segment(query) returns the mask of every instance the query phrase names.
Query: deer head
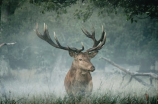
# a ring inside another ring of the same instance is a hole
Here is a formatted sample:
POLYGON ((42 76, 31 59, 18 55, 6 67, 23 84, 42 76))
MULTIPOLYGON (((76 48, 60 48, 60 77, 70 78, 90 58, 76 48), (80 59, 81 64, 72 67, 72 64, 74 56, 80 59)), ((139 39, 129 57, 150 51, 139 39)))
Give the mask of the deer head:
POLYGON ((48 31, 47 24, 46 26, 44 22, 44 31, 43 36, 38 30, 38 25, 37 23, 36 29, 37 30, 35 30, 38 37, 47 42, 54 47, 57 48, 61 49, 66 50, 68 51, 70 56, 74 58, 73 64, 76 66, 74 67, 82 70, 86 72, 92 72, 96 69, 95 68, 93 65, 90 61, 90 59, 94 57, 103 46, 105 44, 106 38, 106 34, 103 29, 103 25, 102 28, 102 33, 101 38, 97 41, 95 38, 95 31, 93 26, 92 30, 92 34, 89 33, 86 29, 82 29, 83 32, 87 37, 92 39, 94 43, 93 42, 93 47, 88 49, 85 52, 81 52, 84 50, 84 46, 82 42, 81 45, 82 43, 82 47, 83 48, 79 49, 72 47, 67 46, 67 47, 62 46, 59 42, 56 36, 56 35, 54 31, 54 36, 56 43, 51 40, 53 39, 51 39, 48 31))

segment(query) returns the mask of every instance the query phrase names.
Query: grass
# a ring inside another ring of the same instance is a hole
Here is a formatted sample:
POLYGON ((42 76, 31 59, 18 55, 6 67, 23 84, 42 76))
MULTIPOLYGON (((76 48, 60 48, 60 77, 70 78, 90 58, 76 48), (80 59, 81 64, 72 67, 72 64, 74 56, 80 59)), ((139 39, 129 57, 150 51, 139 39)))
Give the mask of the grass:
MULTIPOLYGON (((150 98, 146 100, 145 95, 141 97, 133 96, 129 95, 125 97, 120 97, 119 95, 115 96, 109 95, 111 94, 97 95, 94 94, 89 97, 87 98, 76 97, 76 102, 78 102, 80 104, 158 104, 158 95, 152 97, 148 97, 150 98)), ((71 98, 67 97, 69 96, 64 96, 63 98, 59 97, 54 96, 56 95, 52 95, 50 96, 40 97, 36 97, 34 96, 30 98, 20 98, 16 100, 12 98, 13 99, 4 99, 0 98, 0 104, 75 104, 75 100, 71 98)))

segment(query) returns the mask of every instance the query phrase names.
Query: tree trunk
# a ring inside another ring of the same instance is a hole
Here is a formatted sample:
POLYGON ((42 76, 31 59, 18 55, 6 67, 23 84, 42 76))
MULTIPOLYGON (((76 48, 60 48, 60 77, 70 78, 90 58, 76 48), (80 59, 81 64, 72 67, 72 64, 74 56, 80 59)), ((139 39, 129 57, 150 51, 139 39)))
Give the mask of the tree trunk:
POLYGON ((10 17, 9 6, 5 5, 2 5, 1 10, 1 22, 5 22, 4 23, 8 22, 8 21, 9 17, 8 19, 9 15, 10 17))

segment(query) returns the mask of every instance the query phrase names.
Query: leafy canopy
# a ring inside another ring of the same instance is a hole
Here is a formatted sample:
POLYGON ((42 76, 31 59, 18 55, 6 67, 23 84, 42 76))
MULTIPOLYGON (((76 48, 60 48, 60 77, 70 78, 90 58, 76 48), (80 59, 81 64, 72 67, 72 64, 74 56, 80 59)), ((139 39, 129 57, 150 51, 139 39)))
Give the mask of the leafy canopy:
MULTIPOLYGON (((158 19, 158 1, 156 0, 30 0, 30 4, 31 3, 38 5, 42 5, 44 6, 44 10, 43 13, 46 9, 48 11, 53 10, 57 11, 67 7, 77 3, 87 4, 88 7, 86 8, 89 8, 87 12, 86 10, 86 14, 89 15, 89 16, 85 16, 85 18, 83 19, 89 18, 89 17, 91 13, 92 13, 95 8, 100 9, 99 15, 100 14, 104 14, 106 12, 110 13, 112 12, 116 13, 122 11, 123 11, 127 18, 127 20, 131 20, 131 22, 135 21, 139 19, 149 18, 154 19, 158 19)), ((76 11, 79 12, 83 12, 81 11, 76 11)), ((80 14, 82 13, 77 13, 80 14)))

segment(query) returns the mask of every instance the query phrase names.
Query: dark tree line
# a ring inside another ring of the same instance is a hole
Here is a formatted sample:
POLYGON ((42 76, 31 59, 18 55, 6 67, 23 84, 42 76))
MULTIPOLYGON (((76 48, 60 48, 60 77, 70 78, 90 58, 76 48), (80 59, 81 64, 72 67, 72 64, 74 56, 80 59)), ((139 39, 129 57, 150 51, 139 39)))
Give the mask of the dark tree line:
MULTIPOLYGON (((65 8, 70 6, 79 2, 88 4, 88 5, 92 7, 89 9, 93 9, 97 8, 101 9, 99 10, 100 12, 98 13, 102 14, 106 12, 110 13, 112 12, 116 13, 120 11, 121 9, 125 14, 123 15, 126 15, 127 19, 127 20, 131 20, 131 22, 136 21, 139 19, 149 18, 152 19, 158 19, 158 1, 156 0, 29 0, 29 2, 36 5, 42 6, 44 7, 43 12, 46 11, 57 11, 58 14, 61 10, 62 9, 66 11, 65 8), (109 9, 106 8, 108 7, 109 9)), ((16 8, 18 8, 23 2, 24 4, 24 0, 3 0, 2 3, 2 8, 4 11, 5 9, 8 14, 9 15, 13 14, 16 8)), ((92 11, 90 11, 86 13, 88 14, 92 11)), ((89 17, 84 17, 87 18, 89 17)))

